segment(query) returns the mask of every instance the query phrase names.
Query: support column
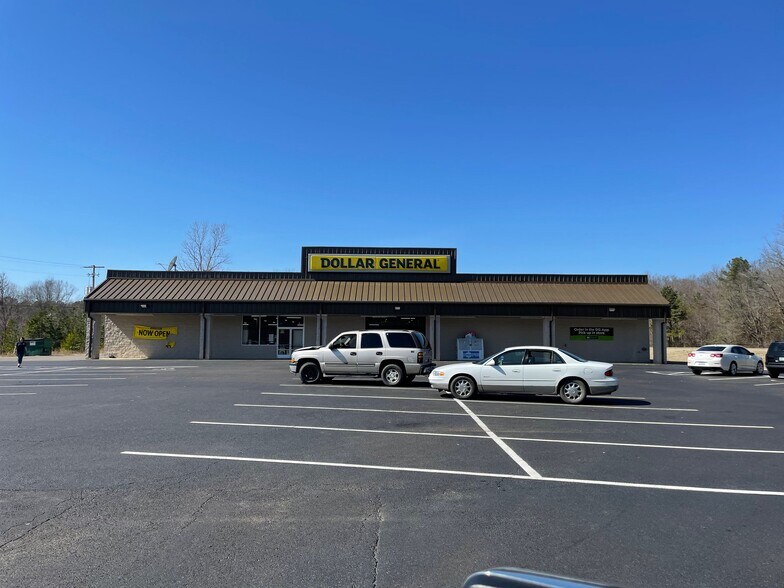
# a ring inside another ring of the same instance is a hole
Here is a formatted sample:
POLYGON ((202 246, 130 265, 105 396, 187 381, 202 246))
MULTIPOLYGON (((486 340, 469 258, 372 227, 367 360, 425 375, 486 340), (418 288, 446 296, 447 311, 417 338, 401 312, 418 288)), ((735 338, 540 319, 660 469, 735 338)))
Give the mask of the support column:
POLYGON ((553 346, 553 341, 554 335, 553 331, 554 323, 554 319, 546 316, 543 320, 542 341, 542 345, 547 346, 553 346))
POLYGON ((204 350, 204 359, 210 359, 211 353, 211 344, 212 322, 212 315, 206 313, 205 318, 205 322, 204 329, 205 333, 204 350))
POLYGON ((315 345, 322 345, 322 316, 320 312, 316 316, 316 322, 315 345))
POLYGON ((205 314, 201 312, 199 326, 199 350, 198 359, 205 359, 206 328, 206 321, 205 314))
POLYGON ((88 359, 100 359, 100 339, 101 329, 103 322, 103 315, 97 315, 93 314, 88 321, 88 340, 86 343, 88 359))
POLYGON ((667 351, 666 322, 662 319, 652 319, 653 343, 653 362, 659 364, 664 364, 668 360, 666 359, 667 351))
POLYGON ((436 347, 435 336, 435 324, 436 318, 435 314, 429 316, 426 331, 426 335, 430 342, 434 356, 435 354, 436 347))
POLYGON ((435 319, 435 338, 434 336, 435 341, 434 346, 435 360, 441 360, 441 338, 440 334, 441 328, 441 316, 436 314, 435 319))

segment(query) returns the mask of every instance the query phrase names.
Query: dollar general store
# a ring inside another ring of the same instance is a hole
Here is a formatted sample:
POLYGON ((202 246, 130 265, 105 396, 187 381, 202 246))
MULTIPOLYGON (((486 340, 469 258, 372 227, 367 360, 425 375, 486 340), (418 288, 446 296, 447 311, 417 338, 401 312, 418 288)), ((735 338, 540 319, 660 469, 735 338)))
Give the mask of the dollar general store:
POLYGON ((301 272, 179 272, 108 270, 106 279, 84 299, 91 322, 94 342, 103 325, 103 348, 91 343, 90 357, 201 359, 286 359, 296 347, 325 344, 342 331, 368 329, 403 328, 423 331, 431 342, 436 360, 456 360, 458 341, 468 335, 482 340, 486 355, 511 345, 536 344, 557 346, 592 359, 620 362, 666 362, 666 322, 670 306, 644 275, 503 274, 458 274, 456 249, 303 247, 301 272))

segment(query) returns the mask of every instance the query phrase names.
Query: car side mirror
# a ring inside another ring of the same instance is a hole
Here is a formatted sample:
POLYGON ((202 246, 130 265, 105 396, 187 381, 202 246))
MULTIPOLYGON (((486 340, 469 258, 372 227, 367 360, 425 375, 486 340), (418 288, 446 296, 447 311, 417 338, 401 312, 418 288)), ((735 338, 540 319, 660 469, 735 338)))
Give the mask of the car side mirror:
POLYGON ((493 366, 497 364, 496 363, 494 359, 490 359, 485 365, 489 366, 493 366))

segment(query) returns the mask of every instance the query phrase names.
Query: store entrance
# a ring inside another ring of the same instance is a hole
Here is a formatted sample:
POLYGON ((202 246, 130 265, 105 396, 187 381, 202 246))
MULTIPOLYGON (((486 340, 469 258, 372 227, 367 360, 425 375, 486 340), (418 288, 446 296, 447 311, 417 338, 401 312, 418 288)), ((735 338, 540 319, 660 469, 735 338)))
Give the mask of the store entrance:
POLYGON ((415 330, 425 333, 426 327, 426 317, 422 316, 412 317, 392 316, 394 317, 365 317, 365 328, 370 330, 375 329, 381 330, 392 329, 415 330))

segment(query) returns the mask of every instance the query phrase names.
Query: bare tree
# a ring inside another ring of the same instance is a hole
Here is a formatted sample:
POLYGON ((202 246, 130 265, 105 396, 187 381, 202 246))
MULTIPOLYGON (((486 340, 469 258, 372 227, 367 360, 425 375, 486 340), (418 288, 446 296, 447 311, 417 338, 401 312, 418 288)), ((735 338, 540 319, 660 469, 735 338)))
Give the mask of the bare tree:
POLYGON ((19 290, 17 286, 10 281, 5 273, 0 273, 0 337, 4 334, 9 325, 9 322, 15 319, 18 313, 19 295, 19 290))
POLYGON ((35 282, 27 286, 22 293, 22 298, 27 302, 38 308, 56 305, 63 305, 74 301, 75 287, 67 282, 60 280, 55 280, 50 278, 43 281, 35 282))
POLYGON ((182 245, 184 261, 182 265, 183 270, 202 271, 210 271, 221 269, 231 261, 226 250, 229 240, 226 224, 209 224, 205 222, 194 222, 191 226, 182 245))

